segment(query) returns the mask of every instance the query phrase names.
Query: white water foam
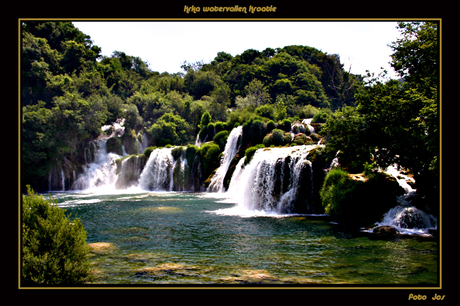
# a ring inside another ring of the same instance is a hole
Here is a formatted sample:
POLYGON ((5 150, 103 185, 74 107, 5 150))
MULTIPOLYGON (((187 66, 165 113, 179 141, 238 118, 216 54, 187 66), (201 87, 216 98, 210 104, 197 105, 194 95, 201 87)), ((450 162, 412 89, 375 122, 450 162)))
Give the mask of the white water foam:
POLYGON ((224 200, 228 203, 235 202, 238 206, 218 211, 215 213, 245 216, 265 216, 288 215, 294 212, 292 205, 300 187, 312 189, 311 186, 305 185, 301 186, 300 172, 311 165, 310 161, 306 160, 308 154, 316 145, 309 146, 300 146, 280 148, 267 148, 257 150, 249 164, 244 165, 244 158, 241 159, 237 165, 233 174, 229 188, 225 196, 228 200, 224 200), (285 175, 288 175, 285 180, 285 175))
POLYGON ((207 191, 217 192, 221 193, 224 192, 224 187, 223 185, 225 177, 232 161, 239 149, 239 141, 238 143, 239 138, 242 134, 242 126, 238 126, 232 130, 228 137, 224 151, 221 160, 220 165, 212 179, 207 191))

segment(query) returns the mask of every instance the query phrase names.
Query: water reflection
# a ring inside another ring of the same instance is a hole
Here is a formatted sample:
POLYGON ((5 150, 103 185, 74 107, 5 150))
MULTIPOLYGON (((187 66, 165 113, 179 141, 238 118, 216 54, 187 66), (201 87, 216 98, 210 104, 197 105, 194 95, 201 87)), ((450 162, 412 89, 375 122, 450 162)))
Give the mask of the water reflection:
POLYGON ((225 203, 218 203, 214 200, 190 193, 145 193, 106 195, 83 195, 76 193, 55 194, 60 204, 66 208, 68 213, 79 216, 88 232, 88 243, 105 243, 112 246, 105 251, 92 253, 91 262, 97 274, 99 283, 206 284, 247 284, 251 283, 268 284, 340 284, 437 284, 437 243, 433 241, 418 241, 414 239, 388 240, 376 240, 361 236, 357 232, 320 220, 312 220, 299 216, 281 218, 265 217, 254 217, 242 218, 237 216, 221 215, 210 212, 230 206, 225 203))

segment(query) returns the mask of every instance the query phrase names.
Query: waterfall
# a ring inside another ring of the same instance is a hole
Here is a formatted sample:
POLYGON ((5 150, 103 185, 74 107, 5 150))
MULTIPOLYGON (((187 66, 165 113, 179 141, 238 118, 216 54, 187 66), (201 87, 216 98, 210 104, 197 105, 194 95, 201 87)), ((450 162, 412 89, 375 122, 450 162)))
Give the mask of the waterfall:
POLYGON ((394 177, 397 181, 400 186, 404 189, 406 194, 416 192, 409 183, 409 181, 412 185, 416 181, 412 178, 403 173, 399 170, 397 169, 399 168, 397 164, 393 164, 386 168, 384 172, 394 177))
POLYGON ((306 118, 308 119, 304 119, 303 118, 302 123, 306 125, 310 131, 310 133, 315 133, 315 129, 311 124, 311 123, 313 119, 314 118, 306 118))
POLYGON ((241 144, 238 140, 242 134, 242 126, 238 126, 232 130, 227 140, 226 144, 220 163, 220 165, 215 174, 212 178, 209 186, 207 189, 208 192, 224 192, 223 182, 232 161, 238 151, 241 144))
POLYGON ((415 207, 406 204, 402 204, 390 209, 384 216, 382 221, 377 224, 377 226, 382 226, 387 225, 396 228, 400 232, 404 234, 428 234, 428 229, 437 229, 437 219, 433 215, 425 213, 425 212, 415 207))
POLYGON ((195 143, 196 146, 200 147, 202 143, 199 136, 199 133, 198 133, 196 138, 195 143))
POLYGON ((173 184, 173 176, 174 160, 172 154, 172 148, 164 148, 160 149, 156 149, 152 151, 148 160, 140 176, 139 181, 139 187, 146 190, 164 191, 168 191, 172 190, 173 184))
POLYGON ((398 205, 392 208, 386 213, 384 215, 381 221, 377 223, 377 226, 390 226, 396 229, 403 234, 407 234, 428 235, 430 229, 437 229, 437 220, 434 216, 423 211, 412 205, 410 198, 416 194, 416 190, 410 185, 416 182, 413 178, 403 173, 399 168, 397 164, 393 164, 386 168, 384 172, 394 177, 400 186, 405 190, 405 194, 397 198, 398 205))
POLYGON ((306 159, 310 151, 318 146, 315 145, 308 145, 283 148, 267 148, 257 150, 249 164, 244 165, 244 157, 240 160, 232 177, 227 194, 237 202, 238 208, 242 208, 248 211, 262 211, 266 213, 282 214, 291 213, 305 213, 309 212, 309 203, 313 198, 313 194, 311 162, 306 159))
POLYGON ((79 174, 77 180, 72 184, 72 189, 77 190, 93 189, 97 187, 103 187, 101 186, 112 188, 116 178, 116 160, 122 156, 120 156, 114 153, 107 153, 106 143, 108 138, 97 140, 99 146, 94 154, 94 159, 91 163, 87 164, 83 167, 83 173, 79 174))

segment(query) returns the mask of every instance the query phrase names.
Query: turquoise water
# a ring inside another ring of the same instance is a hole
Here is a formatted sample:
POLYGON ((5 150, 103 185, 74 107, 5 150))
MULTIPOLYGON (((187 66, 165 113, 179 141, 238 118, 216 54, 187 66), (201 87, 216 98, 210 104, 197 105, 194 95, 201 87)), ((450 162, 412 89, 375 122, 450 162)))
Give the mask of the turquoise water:
POLYGON ((87 242, 91 245, 90 261, 95 274, 97 284, 216 284, 230 285, 247 284, 267 285, 272 284, 297 284, 310 285, 314 284, 403 285, 436 285, 438 280, 438 262, 437 241, 430 239, 399 238, 391 240, 379 240, 320 218, 299 215, 283 216, 250 216, 231 213, 234 204, 223 203, 222 199, 212 198, 208 194, 165 192, 130 192, 117 194, 101 194, 80 192, 52 193, 59 205, 74 216, 79 217, 88 233, 87 242))

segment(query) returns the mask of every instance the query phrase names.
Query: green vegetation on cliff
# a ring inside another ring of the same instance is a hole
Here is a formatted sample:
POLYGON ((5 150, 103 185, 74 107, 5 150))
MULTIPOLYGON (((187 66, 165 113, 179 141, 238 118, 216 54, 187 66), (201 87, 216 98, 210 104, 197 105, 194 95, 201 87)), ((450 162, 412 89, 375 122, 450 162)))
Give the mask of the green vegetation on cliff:
MULTIPOLYGON (((436 205, 439 182, 438 47, 438 24, 434 22, 399 22, 401 37, 390 45, 393 50, 391 65, 400 76, 401 80, 387 80, 383 77, 353 75, 344 70, 338 55, 325 53, 309 46, 289 46, 259 50, 250 49, 234 56, 220 51, 211 62, 183 63, 183 71, 173 74, 156 72, 143 60, 116 50, 110 57, 100 55, 101 49, 92 43, 92 39, 73 26, 72 22, 44 22, 24 21, 21 26, 22 170, 22 185, 31 184, 37 189, 46 191, 49 171, 67 166, 65 173, 79 172, 85 161, 85 147, 101 133, 100 127, 125 117, 125 133, 120 141, 129 154, 140 154, 137 139, 141 133, 148 141, 148 146, 192 145, 198 137, 201 142, 208 141, 199 150, 205 172, 209 174, 216 168, 228 134, 236 126, 243 125, 242 150, 262 144, 268 146, 312 144, 319 141, 326 146, 325 154, 330 161, 340 151, 339 160, 342 167, 353 173, 363 172, 365 164, 384 168, 395 162, 413 172, 418 191, 436 205), (291 138, 291 123, 312 116, 315 133, 298 134, 291 138)), ((120 142, 112 139, 107 145, 111 151, 120 153, 120 142)))

